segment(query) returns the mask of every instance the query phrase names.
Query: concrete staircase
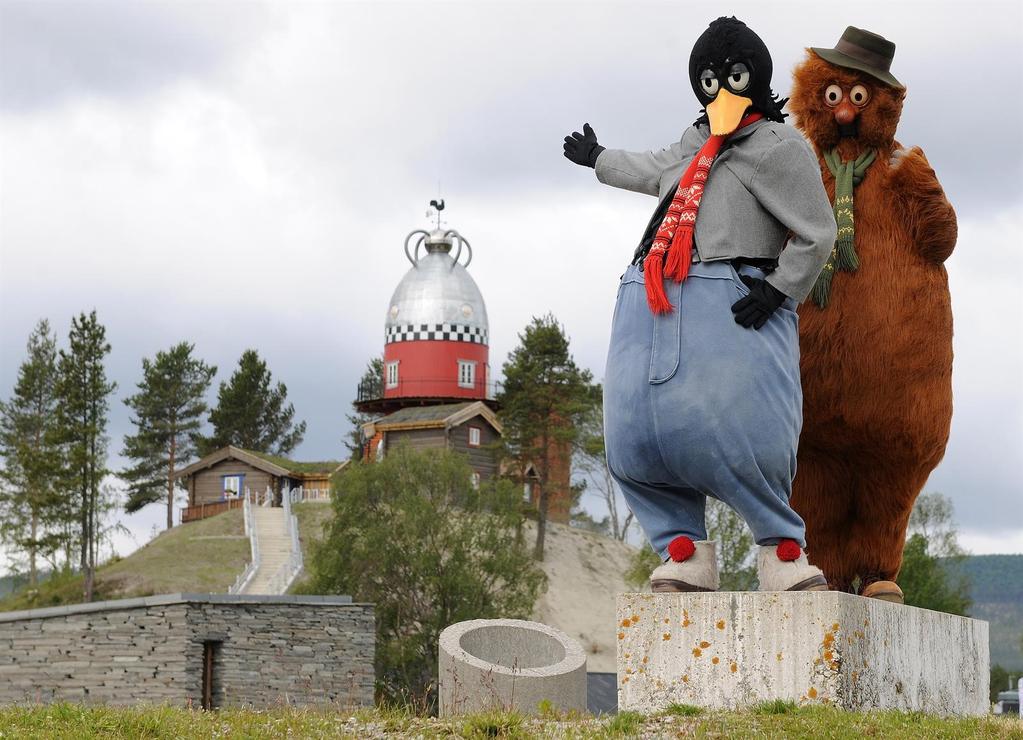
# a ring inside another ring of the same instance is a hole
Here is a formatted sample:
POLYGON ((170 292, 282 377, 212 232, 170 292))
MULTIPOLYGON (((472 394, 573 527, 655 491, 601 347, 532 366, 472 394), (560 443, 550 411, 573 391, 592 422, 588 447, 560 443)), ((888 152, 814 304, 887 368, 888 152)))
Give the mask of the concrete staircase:
POLYGON ((289 559, 291 547, 291 541, 286 510, 282 507, 274 508, 254 506, 252 510, 259 545, 260 559, 259 566, 249 582, 240 593, 247 594, 272 594, 277 592, 271 589, 273 578, 289 559))

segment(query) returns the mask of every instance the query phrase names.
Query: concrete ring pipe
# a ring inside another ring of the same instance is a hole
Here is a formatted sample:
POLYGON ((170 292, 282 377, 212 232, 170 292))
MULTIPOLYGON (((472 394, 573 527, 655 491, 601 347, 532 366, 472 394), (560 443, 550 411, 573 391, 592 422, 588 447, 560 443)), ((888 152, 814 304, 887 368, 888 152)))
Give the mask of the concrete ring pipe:
POLYGON ((536 715, 542 705, 558 711, 586 712, 586 656, 581 645, 561 631, 537 622, 509 619, 464 621, 447 627, 441 634, 439 642, 439 712, 441 717, 495 709, 536 715))

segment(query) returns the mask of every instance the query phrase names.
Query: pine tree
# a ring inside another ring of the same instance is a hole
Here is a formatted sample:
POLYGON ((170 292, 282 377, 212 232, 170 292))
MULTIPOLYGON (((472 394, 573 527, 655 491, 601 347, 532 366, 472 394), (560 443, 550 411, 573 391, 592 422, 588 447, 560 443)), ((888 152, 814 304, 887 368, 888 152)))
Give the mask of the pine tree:
POLYGON ((228 381, 220 383, 217 407, 210 412, 209 421, 215 427, 210 437, 195 436, 200 454, 204 455, 228 445, 259 452, 286 455, 302 441, 306 427, 305 421, 293 425, 294 406, 287 402, 287 387, 279 382, 275 385, 266 364, 254 349, 245 351, 240 358, 238 368, 228 381))
POLYGON ((599 391, 592 383, 592 373, 577 367, 569 351, 569 342, 561 325, 552 314, 541 318, 535 317, 519 337, 520 342, 503 365, 504 385, 498 400, 501 406, 500 418, 504 428, 502 443, 505 455, 513 459, 521 471, 531 463, 539 476, 538 525, 534 555, 537 560, 543 560, 547 518, 552 495, 571 496, 571 491, 552 491, 552 474, 559 461, 576 443, 586 415, 593 407, 599 391))
POLYGON ((27 358, 21 365, 12 397, 7 403, 0 403, 0 454, 5 459, 0 475, 0 540, 12 551, 23 553, 27 556, 29 585, 36 586, 38 579, 39 558, 59 549, 59 527, 55 527, 59 508, 57 486, 63 461, 56 426, 56 403, 57 358, 56 339, 51 333, 49 324, 45 319, 40 321, 28 339, 27 358))
POLYGON ((66 457, 65 484, 76 498, 77 534, 80 546, 80 567, 84 578, 83 595, 85 601, 92 601, 103 501, 101 484, 108 471, 106 461, 108 439, 106 434, 109 397, 116 388, 116 384, 107 380, 104 361, 111 348, 106 339, 106 333, 94 310, 87 316, 83 313, 72 320, 68 350, 59 351, 57 390, 57 419, 66 457))
POLYGON ((154 360, 143 359, 143 380, 137 384, 138 392, 123 401, 133 412, 132 422, 136 427, 136 433, 125 437, 122 454, 135 463, 121 474, 129 484, 128 499, 124 508, 129 514, 165 498, 167 506, 167 529, 172 528, 176 471, 190 463, 196 452, 193 437, 198 431, 208 408, 204 398, 217 369, 192 356, 193 345, 183 341, 167 351, 158 351, 154 360))

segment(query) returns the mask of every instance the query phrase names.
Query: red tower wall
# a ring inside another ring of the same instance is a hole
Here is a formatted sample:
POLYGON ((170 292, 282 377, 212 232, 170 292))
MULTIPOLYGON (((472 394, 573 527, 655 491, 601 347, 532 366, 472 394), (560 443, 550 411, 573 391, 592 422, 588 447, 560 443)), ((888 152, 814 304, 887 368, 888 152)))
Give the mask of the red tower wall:
POLYGON ((489 350, 487 345, 447 340, 420 340, 384 344, 385 382, 388 362, 398 361, 398 386, 393 388, 384 387, 384 398, 421 397, 485 399, 489 372, 488 358, 489 350), (472 388, 459 386, 459 360, 476 362, 475 381, 472 388))

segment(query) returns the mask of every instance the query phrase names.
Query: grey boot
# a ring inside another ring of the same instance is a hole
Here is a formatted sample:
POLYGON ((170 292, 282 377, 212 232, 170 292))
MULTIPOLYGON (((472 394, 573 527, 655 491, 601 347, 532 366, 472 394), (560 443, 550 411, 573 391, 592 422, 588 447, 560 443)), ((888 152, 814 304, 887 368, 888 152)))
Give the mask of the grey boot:
MULTIPOLYGON (((760 591, 828 591, 827 581, 821 570, 808 562, 806 555, 792 540, 787 541, 799 552, 795 559, 779 558, 779 545, 760 546, 757 557, 757 567, 760 591)), ((784 553, 790 557, 790 553, 784 553)))
POLYGON ((698 541, 693 543, 695 549, 692 555, 682 562, 671 560, 663 563, 652 572, 650 578, 652 592, 700 592, 717 591, 719 587, 719 577, 716 556, 716 543, 712 541, 698 541))

